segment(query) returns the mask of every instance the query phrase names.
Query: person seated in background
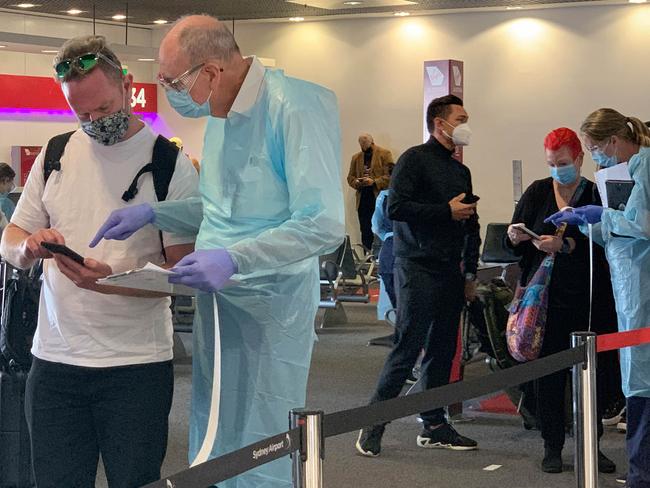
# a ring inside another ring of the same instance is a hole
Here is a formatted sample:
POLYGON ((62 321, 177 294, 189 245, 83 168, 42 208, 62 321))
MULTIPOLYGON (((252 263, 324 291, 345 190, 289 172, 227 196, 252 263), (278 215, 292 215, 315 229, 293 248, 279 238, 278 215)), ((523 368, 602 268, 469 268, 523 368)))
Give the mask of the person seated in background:
MULTIPOLYGON (((555 227, 544 220, 562 208, 570 205, 577 206, 594 203, 593 183, 582 176, 583 152, 577 134, 569 128, 559 128, 550 132, 544 139, 546 162, 551 176, 534 182, 528 187, 518 203, 512 219, 512 224, 523 223, 529 229, 539 235, 541 239, 534 239, 513 225, 509 225, 507 243, 521 259, 519 263, 522 271, 520 285, 525 286, 548 254, 556 255, 549 288, 549 298, 545 332, 540 357, 547 356, 569 348, 571 332, 588 330, 590 313, 589 280, 589 251, 587 238, 576 227, 568 227, 562 239, 555 235, 555 227)), ((565 390, 568 370, 564 370, 538 379, 538 403, 537 410, 545 451, 541 466, 543 471, 549 473, 561 473, 563 468, 561 455, 565 440, 565 390)), ((601 472, 611 473, 617 468, 599 449, 598 466, 601 472)), ((600 279, 594 283, 595 297, 608 293, 606 284, 600 279)), ((599 408, 598 425, 599 438, 603 430, 599 408)), ((594 263, 603 263, 600 258, 594 263)))
MULTIPOLYGON (((390 190, 382 190, 377 197, 375 211, 372 216, 372 232, 380 238, 382 242, 381 248, 379 254, 379 275, 383 283, 393 309, 397 307, 397 301, 394 287, 393 268, 394 261, 393 248, 393 222, 388 216, 387 207, 388 197, 390 190)), ((389 169, 389 176, 392 171, 392 164, 389 169)))
MULTIPOLYGON (((636 117, 629 117, 609 108, 602 108, 590 114, 581 125, 583 141, 593 158, 604 166, 610 166, 627 161, 630 174, 634 184, 624 210, 606 209, 597 204, 559 212, 547 219, 557 225, 564 223, 580 225, 582 231, 587 232, 587 224, 593 224, 592 234, 595 241, 604 246, 609 264, 618 317, 618 328, 621 332, 648 327, 650 323, 650 129, 636 117)), ((627 399, 627 449, 629 469, 626 487, 631 488, 649 488, 650 482, 650 343, 620 349, 620 357, 623 391, 627 399)))
POLYGON ((10 193, 15 189, 15 185, 14 181, 16 174, 13 168, 6 163, 0 161, 0 209, 8 221, 10 221, 15 209, 15 204, 9 197, 10 193))
POLYGON ((361 152, 356 153, 352 158, 347 179, 349 186, 356 190, 356 203, 363 247, 368 251, 372 249, 374 238, 371 226, 371 220, 375 207, 376 198, 380 191, 388 188, 390 182, 389 167, 394 164, 392 153, 388 150, 375 145, 373 138, 370 134, 362 133, 358 140, 361 148, 361 152))

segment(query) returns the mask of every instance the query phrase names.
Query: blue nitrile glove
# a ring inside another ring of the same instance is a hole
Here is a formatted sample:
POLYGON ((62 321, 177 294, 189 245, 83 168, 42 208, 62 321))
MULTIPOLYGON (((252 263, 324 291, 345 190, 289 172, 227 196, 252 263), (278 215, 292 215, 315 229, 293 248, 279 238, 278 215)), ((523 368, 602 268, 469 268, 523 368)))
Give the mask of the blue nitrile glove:
POLYGON ((601 221, 602 217, 603 210, 603 206, 591 205, 580 207, 574 209, 574 213, 578 215, 582 219, 584 223, 591 224, 595 224, 601 221))
POLYGON ((170 271, 176 274, 169 277, 169 282, 175 284, 183 284, 207 292, 214 292, 222 289, 232 275, 237 272, 237 266, 228 252, 224 249, 220 249, 202 250, 198 250, 182 258, 170 271))
POLYGON ((146 225, 154 222, 155 216, 153 209, 150 204, 145 203, 136 205, 113 211, 94 237, 89 246, 93 249, 102 239, 111 240, 124 240, 146 225))
POLYGON ((566 223, 570 225, 581 225, 585 223, 585 222, 581 216, 575 213, 575 208, 570 210, 562 210, 553 214, 544 220, 544 223, 552 223, 558 228, 562 223, 566 223))

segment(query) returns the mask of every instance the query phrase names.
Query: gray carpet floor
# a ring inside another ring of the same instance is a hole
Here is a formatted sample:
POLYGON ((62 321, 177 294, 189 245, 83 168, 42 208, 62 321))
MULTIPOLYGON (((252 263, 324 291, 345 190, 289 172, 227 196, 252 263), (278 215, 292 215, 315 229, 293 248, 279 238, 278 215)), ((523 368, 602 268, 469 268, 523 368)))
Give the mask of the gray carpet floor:
MULTIPOLYGON (((420 428, 415 416, 395 421, 387 427, 380 457, 370 459, 357 455, 354 446, 357 432, 330 438, 325 443, 324 485, 329 488, 391 487, 433 488, 521 488, 576 487, 573 471, 573 439, 568 438, 564 453, 564 472, 560 474, 545 474, 540 471, 539 466, 543 449, 539 432, 524 430, 518 417, 476 411, 476 402, 466 402, 464 409, 465 421, 454 424, 458 431, 479 441, 479 450, 467 452, 421 449, 414 442, 420 428), (491 472, 484 469, 491 465, 501 466, 491 472)), ((366 347, 370 338, 390 333, 391 329, 374 319, 375 310, 371 305, 346 305, 348 324, 319 330, 319 341, 315 347, 308 389, 308 407, 323 409, 327 413, 363 405, 371 394, 388 349, 383 347, 366 347)), ((169 445, 163 472, 169 474, 185 469, 187 464, 187 442, 191 371, 189 356, 176 361, 175 394, 171 417, 169 445)), ((607 427, 601 443, 603 451, 618 464, 619 472, 625 472, 625 456, 624 435, 607 427)), ((474 377, 490 373, 484 363, 476 362, 466 367, 466 377, 474 377)), ((614 475, 600 475, 600 488, 618 487, 614 475)), ((96 486, 105 487, 106 483, 101 472, 96 486)), ((185 334, 182 340, 187 344, 192 340, 185 334)))

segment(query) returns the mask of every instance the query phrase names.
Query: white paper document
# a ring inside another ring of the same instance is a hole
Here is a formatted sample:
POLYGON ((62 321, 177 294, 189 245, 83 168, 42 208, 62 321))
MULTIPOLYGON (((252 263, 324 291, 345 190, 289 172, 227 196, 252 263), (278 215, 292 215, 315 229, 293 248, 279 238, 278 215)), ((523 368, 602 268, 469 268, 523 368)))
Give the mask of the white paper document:
POLYGON ((114 286, 166 293, 173 295, 184 295, 193 296, 196 294, 196 290, 185 285, 177 284, 172 284, 168 282, 168 277, 174 273, 151 263, 147 263, 144 267, 135 269, 125 272, 112 275, 97 281, 98 284, 114 286))
POLYGON ((609 208, 606 187, 606 181, 611 180, 632 181, 628 168, 628 163, 621 163, 614 166, 600 170, 595 173, 595 178, 597 187, 602 201, 603 207, 609 208))

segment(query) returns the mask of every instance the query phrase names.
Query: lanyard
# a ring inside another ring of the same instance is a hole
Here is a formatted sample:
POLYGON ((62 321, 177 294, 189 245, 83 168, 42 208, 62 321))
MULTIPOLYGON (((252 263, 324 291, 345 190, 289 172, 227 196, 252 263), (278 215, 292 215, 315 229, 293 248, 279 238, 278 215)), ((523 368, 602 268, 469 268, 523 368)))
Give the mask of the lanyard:
POLYGON ((589 326, 588 331, 591 332, 591 318, 593 313, 594 301, 594 244, 593 225, 587 223, 587 228, 589 231, 589 326))

